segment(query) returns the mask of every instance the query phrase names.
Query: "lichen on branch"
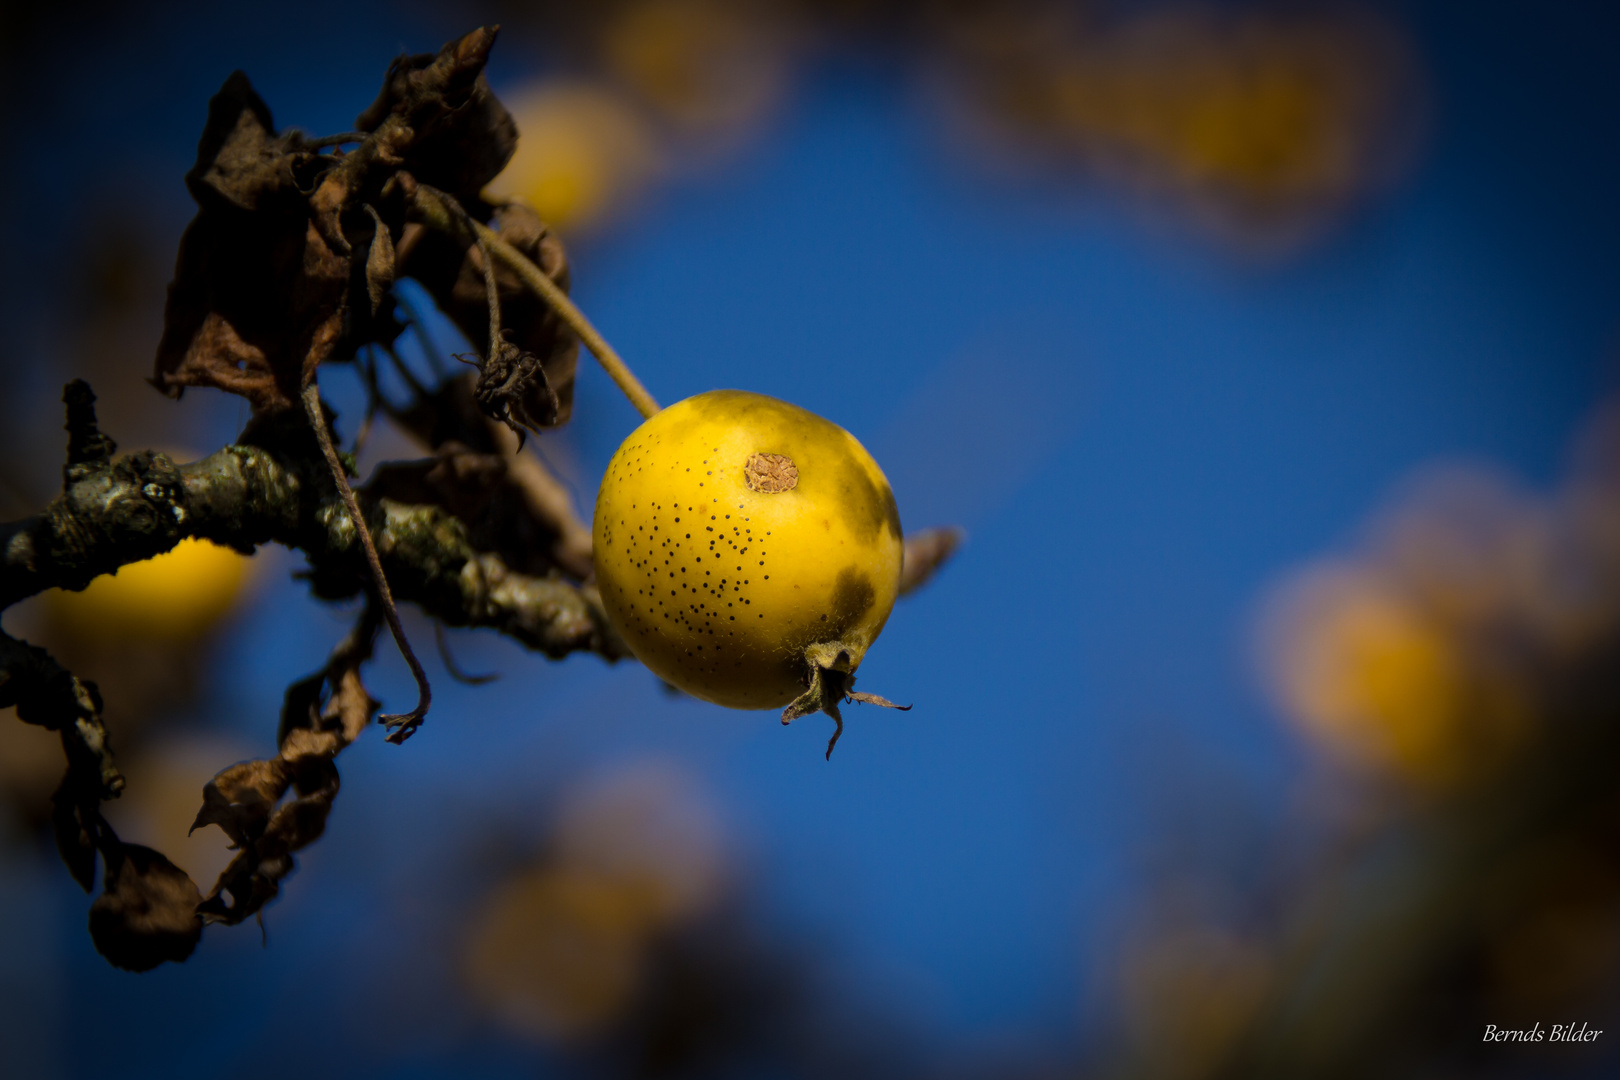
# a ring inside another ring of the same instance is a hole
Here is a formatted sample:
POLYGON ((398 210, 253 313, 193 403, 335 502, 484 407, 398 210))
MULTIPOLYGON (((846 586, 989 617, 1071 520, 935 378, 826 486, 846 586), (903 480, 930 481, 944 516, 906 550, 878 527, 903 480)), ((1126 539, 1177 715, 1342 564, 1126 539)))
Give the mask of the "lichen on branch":
MULTIPOLYGON (((82 588, 95 576, 169 550, 186 537, 202 538, 246 552, 269 542, 300 550, 308 557, 316 590, 325 599, 341 599, 363 594, 369 581, 359 540, 331 483, 297 447, 297 425, 271 423, 250 430, 249 438, 194 463, 179 466, 164 454, 144 452, 92 470, 64 490, 39 515, 0 526, 0 609, 52 587, 82 588)), ((468 525, 441 506, 402 504, 362 488, 356 494, 377 543, 379 557, 396 596, 451 626, 492 628, 554 658, 585 650, 616 658, 627 654, 598 612, 590 589, 555 573, 539 576, 514 571, 497 554, 476 550, 468 539, 468 525)))

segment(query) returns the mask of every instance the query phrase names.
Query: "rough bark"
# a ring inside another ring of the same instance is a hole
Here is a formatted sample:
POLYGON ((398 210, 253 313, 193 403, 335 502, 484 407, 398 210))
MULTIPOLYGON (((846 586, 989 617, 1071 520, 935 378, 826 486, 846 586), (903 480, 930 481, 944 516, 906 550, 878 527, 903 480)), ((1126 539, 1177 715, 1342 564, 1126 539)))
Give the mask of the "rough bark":
MULTIPOLYGON (((200 537, 246 552, 270 542, 305 552, 318 595, 335 600, 363 593, 368 580, 359 541, 336 492, 303 458, 265 446, 236 444, 182 467, 161 453, 144 452, 86 471, 36 516, 0 526, 0 610, 51 587, 82 589, 96 576, 169 550, 186 537, 200 537)), ((601 615, 591 589, 557 576, 538 577, 511 571, 499 556, 474 550, 464 524, 442 508, 398 503, 360 490, 359 497, 394 594, 448 625, 493 628, 553 658, 588 650, 614 659, 627 654, 601 615)))

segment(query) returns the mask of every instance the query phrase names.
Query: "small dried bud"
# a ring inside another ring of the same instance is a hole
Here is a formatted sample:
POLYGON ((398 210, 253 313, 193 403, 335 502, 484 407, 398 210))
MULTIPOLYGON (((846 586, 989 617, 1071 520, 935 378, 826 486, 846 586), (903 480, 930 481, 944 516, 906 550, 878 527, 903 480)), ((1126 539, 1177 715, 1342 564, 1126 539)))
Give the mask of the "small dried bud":
POLYGON ((561 405, 548 383, 545 372, 538 357, 506 341, 499 341, 492 347, 490 357, 480 365, 480 374, 475 387, 474 396, 480 410, 489 418, 503 423, 522 439, 526 429, 535 430, 555 423, 561 405))

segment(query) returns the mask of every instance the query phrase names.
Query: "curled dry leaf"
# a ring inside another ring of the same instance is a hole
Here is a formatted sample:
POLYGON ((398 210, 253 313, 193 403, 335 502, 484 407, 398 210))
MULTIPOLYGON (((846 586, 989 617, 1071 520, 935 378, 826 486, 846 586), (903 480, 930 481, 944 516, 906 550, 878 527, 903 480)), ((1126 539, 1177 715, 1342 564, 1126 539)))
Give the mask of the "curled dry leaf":
MULTIPOLYGON (((264 820, 258 835, 245 839, 240 851, 219 878, 210 893, 196 907, 206 921, 234 925, 258 913, 279 891, 279 882, 294 870, 293 853, 320 837, 339 787, 338 772, 330 759, 307 756, 292 764, 279 761, 247 763, 258 766, 278 765, 289 778, 293 797, 276 806, 264 820)), ((276 769, 264 769, 262 773, 273 773, 276 769)))
POLYGON ((204 802, 193 823, 192 830, 211 824, 219 825, 237 848, 247 847, 263 835, 281 797, 287 789, 290 779, 286 765, 278 758, 240 763, 223 770, 204 787, 204 802))
POLYGON ((379 130, 390 118, 398 118, 412 133, 408 143, 397 150, 401 166, 416 178, 468 202, 502 171, 516 150, 518 131, 510 114, 490 90, 483 71, 497 34, 494 28, 480 28, 443 47, 439 53, 401 56, 391 64, 378 99, 357 118, 356 128, 367 133, 379 130))
POLYGON ((197 913, 202 896, 191 878, 157 851, 139 845, 121 844, 108 851, 104 890, 91 906, 88 927, 97 950, 116 967, 135 972, 147 971, 166 961, 179 962, 190 956, 200 939, 203 924, 197 913))
POLYGON ((100 818, 99 803, 93 792, 86 794, 85 785, 75 774, 76 770, 71 765, 69 771, 53 797, 52 828, 59 856, 74 880, 88 893, 94 885, 96 860, 96 837, 100 818))
POLYGON ((308 758, 330 759, 355 740, 373 718, 380 704, 367 691, 360 677, 360 665, 369 657, 376 630, 375 621, 365 621, 337 651, 327 669, 292 684, 285 697, 279 736, 280 760, 293 766, 308 758))
POLYGON ((113 758, 102 716, 102 698, 95 684, 72 674, 44 650, 0 632, 0 708, 14 708, 17 720, 60 732, 69 767, 54 797, 53 825, 61 858, 84 889, 88 890, 93 882, 96 840, 101 826, 99 803, 117 796, 126 784, 113 758))
POLYGON ((368 607, 350 634, 337 646, 324 669, 291 685, 285 695, 279 740, 280 752, 276 758, 241 763, 223 771, 204 788, 204 803, 192 828, 217 823, 240 850, 197 909, 211 922, 235 924, 258 913, 279 891, 279 882, 294 870, 293 853, 320 837, 339 787, 339 776, 332 759, 369 725, 378 707, 361 682, 360 667, 371 655, 381 618, 377 611, 368 607))
POLYGON ((388 227, 374 207, 368 205, 364 208, 373 221, 374 229, 365 264, 366 289, 370 305, 370 314, 374 317, 380 313, 386 300, 389 296, 395 280, 396 256, 394 245, 388 227))
MULTIPOLYGON (((516 462, 496 454, 474 452, 456 442, 446 442, 430 459, 380 465, 367 488, 367 494, 394 502, 441 507, 453 514, 466 528, 467 542, 477 551, 498 555, 506 566, 527 575, 544 576, 558 567, 579 580, 589 573, 589 548, 580 558, 578 536, 583 530, 559 526, 557 516, 569 513, 571 505, 536 507, 531 492, 535 485, 525 457, 516 462)), ((543 475, 558 487, 560 499, 568 500, 568 493, 548 472, 543 475)), ((543 472, 544 468, 537 460, 534 465, 543 472)))

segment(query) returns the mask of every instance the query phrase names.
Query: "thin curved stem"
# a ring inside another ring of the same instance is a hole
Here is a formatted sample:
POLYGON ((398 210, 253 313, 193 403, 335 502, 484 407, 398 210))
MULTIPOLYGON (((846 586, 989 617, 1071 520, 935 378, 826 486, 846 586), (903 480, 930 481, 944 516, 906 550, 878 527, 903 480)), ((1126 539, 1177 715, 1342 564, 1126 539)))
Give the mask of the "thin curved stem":
POLYGON ((549 304, 562 320, 581 340, 614 382, 644 418, 649 418, 661 408, 623 360, 556 283, 523 254, 482 223, 470 220, 475 237, 531 289, 549 304))
POLYGON ((497 680, 501 677, 498 672, 479 675, 468 674, 462 669, 450 650, 442 622, 435 621, 434 625, 436 644, 442 661, 447 671, 454 680, 465 685, 483 685, 497 680))
POLYGON ((424 223, 444 231, 463 234, 470 225, 472 235, 469 239, 481 244, 517 275, 524 285, 545 301, 580 339, 642 416, 648 419, 661 408, 622 359, 558 285, 526 256, 501 237, 498 233, 472 218, 453 196, 424 184, 416 187, 416 208, 424 223))
POLYGON ((385 715, 378 717, 390 730, 387 741, 401 743, 411 735, 427 714, 431 701, 431 689, 424 671, 407 640, 371 534, 335 448, 321 407, 318 384, 312 380, 301 392, 304 406, 338 490, 361 542, 383 612, 397 646, 407 663, 416 682, 419 698, 416 706, 410 713, 385 715))

